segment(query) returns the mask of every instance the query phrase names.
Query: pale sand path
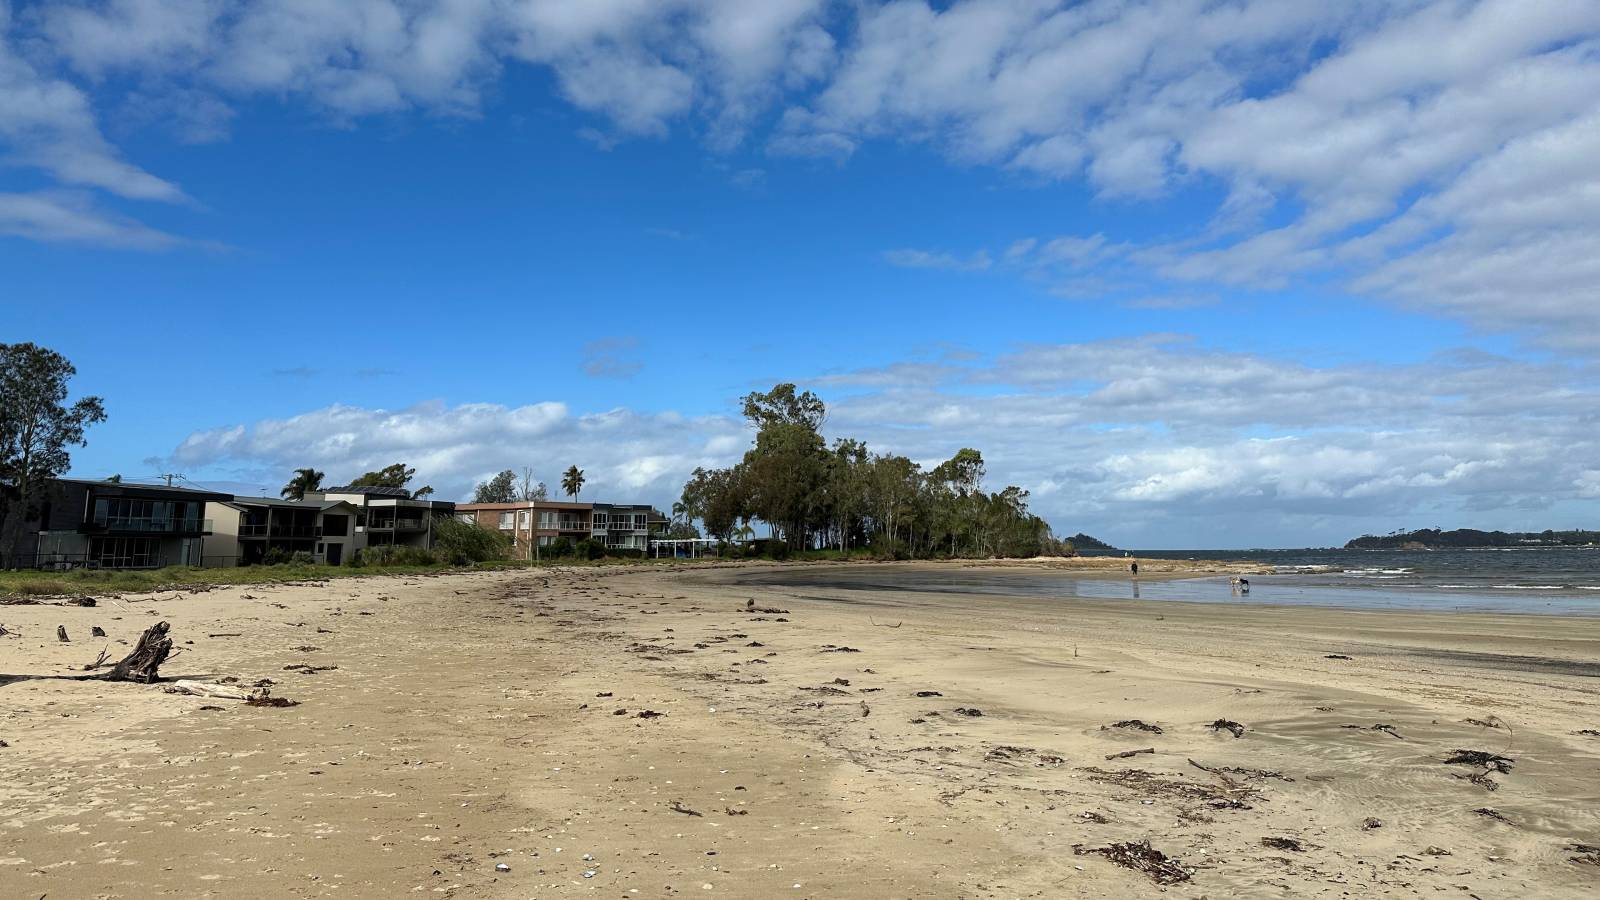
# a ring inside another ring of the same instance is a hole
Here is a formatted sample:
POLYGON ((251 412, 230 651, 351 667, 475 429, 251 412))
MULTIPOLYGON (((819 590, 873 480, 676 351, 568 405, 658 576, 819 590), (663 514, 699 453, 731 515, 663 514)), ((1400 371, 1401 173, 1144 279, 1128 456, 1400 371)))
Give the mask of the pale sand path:
POLYGON ((873 897, 1156 896, 1160 887, 1071 846, 1143 838, 1198 869, 1193 882, 1164 889, 1169 896, 1593 896, 1600 867, 1569 862, 1568 842, 1600 843, 1600 739, 1572 733, 1600 726, 1600 620, 1344 611, 1116 601, 1055 601, 806 590, 806 598, 729 583, 739 569, 622 570, 337 581, 325 586, 255 587, 83 608, 0 606, 0 622, 24 634, 0 640, 0 792, 0 897, 491 897, 600 896, 873 897), (142 687, 11 676, 59 674, 94 657, 91 623, 126 641, 160 617, 194 645, 167 672, 273 678, 301 707, 264 711, 142 687), (1440 761, 1454 747, 1492 749, 1517 760, 1495 792, 1453 776, 1472 772, 1440 761), (1230 775, 1247 793, 1226 795, 1221 779, 1188 766, 1187 761, 1276 771, 1293 780, 1230 775), (1160 736, 1100 727, 1130 717, 1162 726, 1160 736), (1204 727, 1221 716, 1249 727, 1240 740, 1204 727), (1157 774, 1155 788, 1116 782, 1134 769, 1157 774), (1267 836, 1302 840, 1300 854, 1261 846, 1267 836), (281 671, 297 662, 340 667, 311 676, 281 671), (1211 809, 1206 800, 1241 797, 1251 809, 1211 809), (1105 754, 1148 746, 1158 753, 1106 762, 1105 754), (1512 731, 1464 724, 1498 715, 1512 731), (743 613, 748 598, 786 614, 743 613), (66 624, 75 643, 56 644, 56 623, 66 624), (1493 807, 1509 824, 1472 812, 1493 807))

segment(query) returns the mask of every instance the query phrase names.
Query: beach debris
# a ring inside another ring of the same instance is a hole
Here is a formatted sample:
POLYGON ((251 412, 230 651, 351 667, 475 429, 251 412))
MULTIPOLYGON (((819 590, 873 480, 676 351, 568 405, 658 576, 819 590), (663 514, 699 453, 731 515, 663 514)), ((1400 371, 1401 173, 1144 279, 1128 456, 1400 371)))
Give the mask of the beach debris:
POLYGON ((210 633, 207 638, 239 637, 243 637, 242 633, 210 633))
POLYGON ((851 683, 848 679, 836 677, 831 683, 835 685, 846 686, 850 686, 851 683))
POLYGON ((892 624, 884 623, 878 623, 869 616, 869 623, 875 627, 899 628, 903 625, 903 621, 892 624))
POLYGON ((97 603, 94 597, 82 596, 67 601, 67 605, 90 608, 96 607, 97 603))
POLYGON ((1086 811, 1079 814, 1079 818, 1086 822, 1097 824, 1109 824, 1110 820, 1102 814, 1094 811, 1086 811))
POLYGON ((602 692, 598 692, 595 696, 598 698, 608 698, 613 696, 613 692, 609 691, 602 692))
POLYGON ((1119 753, 1115 753, 1104 756, 1107 761, 1111 760, 1129 758, 1143 754, 1151 754, 1155 753, 1155 748, 1148 748, 1124 751, 1119 753))
POLYGON ((1488 771, 1504 774, 1509 774, 1513 767, 1514 759, 1490 751, 1457 749, 1443 762, 1453 765, 1463 765, 1482 766, 1488 771))
POLYGON ((281 697, 271 697, 263 687, 259 696, 253 696, 245 700, 246 705, 254 707, 279 708, 298 706, 300 702, 281 697))
MULTIPOLYGON (((1248 787, 1239 785, 1222 775, 1227 788, 1223 790, 1177 777, 1166 777, 1141 769, 1124 769, 1112 772, 1095 767, 1086 767, 1079 770, 1088 774, 1090 781, 1124 787, 1148 798, 1159 797, 1201 803, 1213 809, 1232 809, 1247 810, 1253 807, 1245 800, 1258 798, 1259 794, 1248 787)), ((1208 771, 1212 771, 1190 760, 1191 764, 1208 771)))
POLYGON ((1381 819, 1374 817, 1366 817, 1362 823, 1363 830, 1374 830, 1383 827, 1383 823, 1381 819))
POLYGON ((203 705, 197 708, 200 711, 224 711, 225 708, 217 705, 203 705))
POLYGON ((955 714, 971 717, 980 717, 985 714, 979 709, 975 708, 959 707, 954 710, 955 714))
POLYGON ((1108 726, 1102 726, 1102 730, 1106 730, 1108 727, 1135 730, 1156 734, 1164 734, 1164 730, 1159 726, 1144 722, 1138 719, 1129 719, 1115 722, 1108 726))
POLYGON ((643 719, 651 719, 664 716, 666 714, 649 709, 645 709, 637 713, 635 717, 643 719))
POLYGON ((284 666, 282 671, 291 671, 308 675, 314 674, 325 671, 338 670, 338 665, 315 666, 301 663, 303 664, 293 664, 284 666))
POLYGON ((1481 807, 1473 810, 1474 813, 1480 816, 1507 824, 1513 824, 1508 818, 1498 811, 1490 807, 1481 807))
POLYGON ((1436 846, 1430 846, 1422 851, 1425 855, 1434 856, 1449 856, 1453 854, 1447 849, 1436 846))
POLYGON ((1600 729, 1581 729, 1573 733, 1580 736, 1600 737, 1600 729))
POLYGON ((1600 846, 1578 843, 1573 843, 1566 846, 1566 850, 1578 854, 1569 858, 1571 862, 1596 866, 1600 866, 1600 846))
POLYGON ((107 637, 106 632, 99 626, 91 626, 91 637, 107 637))
POLYGON ((497 863, 494 868, 495 871, 501 873, 507 873, 511 871, 511 867, 505 863, 497 863))
POLYGON ((683 805, 681 801, 675 801, 667 808, 671 811, 693 817, 703 817, 703 814, 688 807, 683 805))
POLYGON ((1458 765, 1481 766, 1483 771, 1457 776, 1491 791, 1498 790, 1499 784, 1492 778, 1492 774, 1509 774, 1515 761, 1511 758, 1487 751, 1457 749, 1444 762, 1449 765, 1458 765))
POLYGON ((1340 726, 1341 728, 1357 730, 1369 730, 1382 732, 1400 740, 1404 740, 1395 727, 1388 724, 1379 723, 1364 728, 1363 726, 1350 724, 1345 724, 1340 726))
POLYGON ((58 625, 57 632, 58 641, 63 642, 70 642, 67 632, 64 625, 58 625))
POLYGON ((1304 852, 1305 848, 1299 840, 1286 837, 1263 837, 1260 841, 1263 846, 1273 849, 1294 852, 1304 852))
POLYGON ((943 697, 942 693, 938 691, 925 690, 915 692, 914 696, 919 698, 938 697, 943 697))
POLYGON ((1476 725, 1480 727, 1496 729, 1504 729, 1510 731, 1510 727, 1497 717, 1492 717, 1488 720, 1484 720, 1470 717, 1463 720, 1466 724, 1476 725))
POLYGON ((1080 844, 1073 847, 1075 855, 1101 855, 1118 865, 1141 872, 1158 884, 1167 885, 1190 881, 1192 872, 1179 861, 1151 847, 1148 840, 1143 841, 1116 843, 1101 847, 1088 848, 1080 844))
POLYGON ((159 680, 158 669, 172 655, 173 641, 168 635, 171 625, 163 620, 143 631, 134 649, 102 677, 114 681, 131 681, 139 683, 152 684, 159 680))
POLYGON ((1324 656, 1325 659, 1342 660, 1350 660, 1354 658, 1350 656, 1342 654, 1328 654, 1324 656))
POLYGON ((97 657, 91 664, 86 664, 83 668, 84 671, 92 671, 103 667, 109 659, 107 647, 98 653, 97 657))
POLYGON ((724 813, 729 816, 741 816, 748 815, 749 810, 736 809, 732 807, 725 807, 724 813))
POLYGON ((1226 730, 1232 734, 1234 738, 1241 738, 1246 730, 1245 726, 1240 723, 1226 719, 1220 718, 1208 726, 1214 731, 1222 731, 1226 730))
POLYGON ((863 718, 870 715, 870 706, 864 701, 860 702, 861 715, 863 718))
POLYGON ((827 644, 821 648, 820 652, 833 653, 857 653, 861 652, 859 649, 846 646, 838 646, 827 644))

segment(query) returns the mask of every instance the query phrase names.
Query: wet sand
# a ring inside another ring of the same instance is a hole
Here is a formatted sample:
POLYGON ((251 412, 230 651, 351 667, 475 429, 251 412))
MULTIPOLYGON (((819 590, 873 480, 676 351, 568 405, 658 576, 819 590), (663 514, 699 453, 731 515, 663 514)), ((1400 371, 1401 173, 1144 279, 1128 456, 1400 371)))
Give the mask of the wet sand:
POLYGON ((633 896, 836 897, 1372 896, 1585 897, 1600 883, 1600 862, 1571 844, 1600 845, 1600 737, 1576 733, 1600 727, 1600 620, 1506 615, 1383 612, 748 586, 751 567, 638 568, 403 577, 123 598, 94 607, 0 606, 0 679, 0 840, 0 898, 633 896), (163 668, 166 676, 266 678, 300 706, 271 710, 127 685, 59 678, 163 619, 184 651, 163 668), (1178 861, 1189 880, 1165 886, 1085 849, 1142 840, 1178 861), (1512 759, 1509 774, 1443 762, 1456 749, 1483 749, 1512 759), (1219 718, 1242 724, 1242 736, 1208 727, 1219 718), (308 675, 283 669, 293 664, 338 667, 308 675), (1113 726, 1135 718, 1162 731, 1113 726))

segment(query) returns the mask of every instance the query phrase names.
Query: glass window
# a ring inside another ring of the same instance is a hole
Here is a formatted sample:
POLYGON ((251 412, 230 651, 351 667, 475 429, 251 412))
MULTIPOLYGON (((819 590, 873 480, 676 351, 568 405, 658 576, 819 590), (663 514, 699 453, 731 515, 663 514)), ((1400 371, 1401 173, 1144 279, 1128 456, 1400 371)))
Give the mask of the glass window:
POLYGON ((528 527, 530 519, 530 513, 526 510, 524 510, 519 513, 519 528, 526 530, 528 527))
POLYGON ((514 524, 514 513, 509 511, 499 513, 499 528, 503 530, 509 530, 513 528, 514 524))

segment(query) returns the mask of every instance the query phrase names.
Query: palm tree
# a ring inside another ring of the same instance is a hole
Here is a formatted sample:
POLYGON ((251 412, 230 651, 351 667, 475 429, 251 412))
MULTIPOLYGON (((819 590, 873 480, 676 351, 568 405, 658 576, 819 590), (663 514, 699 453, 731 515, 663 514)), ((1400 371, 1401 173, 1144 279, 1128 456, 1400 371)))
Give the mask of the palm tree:
POLYGON ((303 500, 306 493, 320 490, 325 473, 311 468, 296 469, 293 476, 280 492, 281 497, 298 501, 303 500))
POLYGON ((573 465, 563 474, 561 485, 564 491, 571 497, 575 499, 579 494, 585 482, 584 471, 573 465))

